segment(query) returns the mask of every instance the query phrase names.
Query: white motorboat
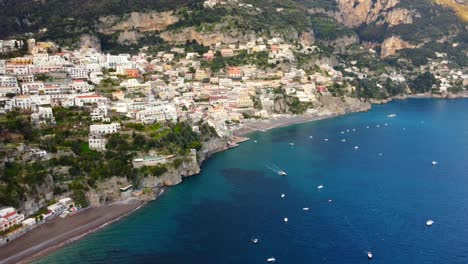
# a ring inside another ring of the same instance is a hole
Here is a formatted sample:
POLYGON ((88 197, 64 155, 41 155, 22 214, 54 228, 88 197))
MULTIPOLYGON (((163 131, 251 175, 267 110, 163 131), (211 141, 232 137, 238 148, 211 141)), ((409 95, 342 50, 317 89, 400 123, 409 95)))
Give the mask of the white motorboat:
POLYGON ((288 218, 284 218, 284 222, 287 223, 288 222, 288 218))
POLYGON ((281 198, 284 198, 286 196, 283 192, 283 194, 281 194, 281 198))
POLYGON ((356 150, 360 148, 357 146, 355 146, 354 149, 356 149, 356 150))
POLYGON ((294 143, 289 143, 290 146, 294 146, 296 144, 294 143))
POLYGON ((282 176, 286 176, 288 174, 284 171, 278 171, 278 175, 282 176))
POLYGON ((432 226, 434 222, 433 220, 428 220, 426 223, 427 226, 432 226))
POLYGON ((258 243, 258 239, 256 238, 252 238, 252 243, 257 244, 258 243))
POLYGON ((274 258, 269 258, 268 257, 267 262, 274 262, 277 260, 274 258))
POLYGON ((304 211, 308 211, 310 209, 308 207, 304 207, 303 210, 304 211))
POLYGON ((323 140, 325 141, 329 141, 329 139, 327 138, 325 139, 323 140))
POLYGON ((373 256, 372 252, 368 251, 370 252, 367 252, 368 259, 372 259, 373 257, 373 256))
POLYGON ((321 189, 325 186, 321 185, 320 185, 316 188, 321 189))
POLYGON ((343 139, 340 141, 345 142, 346 142, 346 139, 343 139))
POLYGON ((397 116, 396 114, 392 114, 388 115, 389 118, 393 118, 397 116))
POLYGON ((435 165, 433 166, 438 165, 438 162, 436 161, 432 161, 432 165, 435 165))

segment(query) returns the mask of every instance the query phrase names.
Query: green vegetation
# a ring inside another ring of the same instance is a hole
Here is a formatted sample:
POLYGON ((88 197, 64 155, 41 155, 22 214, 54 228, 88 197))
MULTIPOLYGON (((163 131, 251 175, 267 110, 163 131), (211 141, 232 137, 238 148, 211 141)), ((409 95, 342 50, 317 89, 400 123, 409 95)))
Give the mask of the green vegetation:
POLYGON ((409 83, 409 85, 412 91, 416 93, 423 93, 428 92, 432 90, 434 85, 437 85, 441 82, 437 80, 433 74, 429 72, 426 72, 419 75, 413 80, 409 83))
POLYGON ((335 21, 331 19, 326 17, 315 16, 311 18, 312 27, 314 28, 315 37, 320 40, 327 41, 334 40, 338 38, 347 36, 351 36, 355 33, 349 29, 335 21))
MULTIPOLYGON (((200 130, 200 134, 193 131, 190 125, 184 122, 144 126, 140 124, 130 123, 124 126, 122 132, 109 135, 107 139, 106 151, 100 152, 89 149, 87 141, 90 121, 88 111, 80 108, 54 108, 57 125, 44 125, 40 130, 31 126, 27 113, 17 112, 10 112, 0 118, 0 129, 3 133, 3 143, 24 143, 31 147, 38 147, 53 153, 61 153, 48 160, 29 162, 8 162, 0 167, 0 204, 18 206, 20 201, 37 194, 38 187, 47 182, 47 177, 53 177, 55 184, 54 192, 61 193, 67 190, 72 191, 72 198, 81 206, 87 206, 86 192, 100 181, 114 176, 125 177, 132 181, 140 176, 151 175, 159 176, 168 170, 165 166, 134 169, 132 159, 142 153, 147 153, 151 150, 166 155, 171 154, 181 158, 174 160, 173 166, 180 166, 182 158, 190 153, 190 149, 201 149, 204 142, 218 136, 214 128, 202 122, 196 124, 200 130)), ((3 158, 8 154, 2 152, 3 158)))
POLYGON ((231 57, 222 57, 220 51, 215 54, 216 55, 212 61, 203 61, 202 64, 203 67, 210 68, 214 72, 218 72, 228 66, 235 66, 250 65, 248 64, 254 65, 260 68, 264 69, 269 66, 268 61, 268 52, 264 51, 251 54, 248 54, 247 51, 242 51, 235 56, 231 57))

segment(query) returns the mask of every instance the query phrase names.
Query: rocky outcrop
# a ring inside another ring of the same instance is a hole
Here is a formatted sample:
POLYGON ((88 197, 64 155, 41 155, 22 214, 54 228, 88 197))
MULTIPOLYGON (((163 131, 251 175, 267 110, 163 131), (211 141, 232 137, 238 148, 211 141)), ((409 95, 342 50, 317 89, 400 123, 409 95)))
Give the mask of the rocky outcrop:
POLYGON ((324 95, 319 98, 319 102, 321 103, 321 110, 326 112, 330 112, 334 114, 340 115, 354 112, 358 112, 367 111, 371 109, 371 103, 363 101, 357 98, 345 97, 344 98, 334 97, 330 95, 324 95))
POLYGON ((411 11, 406 9, 397 8, 392 10, 385 16, 385 22, 390 26, 394 26, 402 24, 412 24, 413 22, 413 13, 415 13, 411 11))
POLYGON ((351 45, 360 43, 359 42, 359 38, 355 35, 350 35, 352 36, 344 36, 331 41, 327 41, 326 44, 333 47, 336 53, 345 53, 347 48, 351 45))
POLYGON ((21 202, 19 210, 26 215, 29 215, 35 212, 41 208, 47 205, 47 201, 54 199, 53 191, 55 186, 53 178, 51 175, 48 175, 42 183, 41 185, 36 186, 36 190, 33 191, 34 195, 31 196, 27 195, 25 200, 21 202))
POLYGON ((124 31, 120 33, 117 39, 117 43, 127 45, 132 44, 138 44, 139 39, 143 37, 143 34, 140 33, 136 31, 124 31))
POLYGON ((167 42, 182 44, 180 43, 186 43, 186 41, 192 41, 194 40, 203 45, 208 46, 218 43, 232 44, 240 42, 246 42, 253 41, 257 38, 254 32, 241 32, 237 30, 232 30, 225 32, 218 31, 208 32, 201 32, 197 31, 194 27, 189 27, 179 31, 170 31, 162 32, 160 36, 167 42))
POLYGON ((173 24, 179 21, 178 17, 174 15, 172 11, 166 12, 154 12, 144 13, 134 12, 127 15, 122 19, 117 16, 111 16, 101 17, 99 20, 99 29, 101 33, 106 34, 112 34, 116 32, 123 31, 136 31, 141 32, 158 31, 165 30, 168 26, 173 24))
POLYGON ((79 46, 81 51, 85 51, 91 49, 93 49, 99 52, 101 49, 101 45, 100 41, 97 37, 93 35, 83 34, 80 38, 80 42, 79 46))
POLYGON ((300 41, 303 46, 312 46, 315 42, 315 38, 314 31, 311 29, 308 31, 303 32, 300 36, 300 41))
POLYGON ((407 42, 402 40, 401 38, 396 36, 392 36, 392 37, 385 39, 386 40, 382 43, 381 52, 381 57, 384 58, 390 56, 394 54, 399 50, 409 48, 416 48, 417 46, 418 45, 413 45, 407 42))
POLYGON ((398 8, 394 8, 399 4, 399 0, 337 0, 338 10, 335 14, 335 18, 346 26, 353 28, 358 27, 363 24, 369 24, 373 22, 381 23, 386 22, 391 26, 402 24, 407 24, 412 23, 412 12, 406 9, 398 8))

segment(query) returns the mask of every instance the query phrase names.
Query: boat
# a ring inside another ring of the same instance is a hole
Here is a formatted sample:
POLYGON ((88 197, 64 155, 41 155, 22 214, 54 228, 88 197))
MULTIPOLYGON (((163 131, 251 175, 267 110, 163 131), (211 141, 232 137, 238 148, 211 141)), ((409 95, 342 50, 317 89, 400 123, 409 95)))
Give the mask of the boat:
POLYGON ((376 125, 377 128, 381 127, 379 126, 381 125, 376 125))
POLYGON ((373 256, 372 252, 368 251, 370 252, 367 252, 368 259, 372 259, 373 257, 373 256))
POLYGON ((427 226, 432 226, 434 222, 433 220, 428 220, 426 223, 427 226))
POLYGON ((384 126, 388 126, 388 123, 385 123, 384 126))
POLYGON ((256 140, 252 141, 255 143, 258 143, 258 141, 256 140))
POLYGON ((288 174, 284 171, 280 170, 279 172, 278 170, 278 175, 282 176, 286 176, 288 174))
POLYGON ((345 131, 350 132, 349 128, 348 130, 345 131))
POLYGON ((354 149, 359 149, 359 147, 357 146, 355 146, 354 149))
POLYGON ((325 186, 321 185, 320 185, 316 188, 321 189, 325 186))
POLYGON ((284 218, 284 222, 287 223, 288 222, 288 218, 284 218))
POLYGON ((325 140, 324 138, 324 141, 328 141, 330 140, 326 138, 325 140))
POLYGON ((346 142, 346 139, 343 139, 340 141, 345 142, 346 142))
POLYGON ((294 143, 289 143, 290 146, 294 146, 296 144, 294 143))
POLYGON ((371 127, 369 126, 366 127, 367 129, 371 127))
POLYGON ((308 207, 304 207, 303 210, 304 211, 308 211, 310 209, 308 207))
POLYGON ((438 164, 438 162, 436 161, 432 161, 432 165, 434 165, 434 166, 438 164))
POLYGON ((269 258, 268 257, 267 262, 274 262, 277 260, 274 258, 269 258))
POLYGON ((351 130, 354 131, 356 131, 356 129, 351 130))
POLYGON ((341 134, 344 134, 344 131, 341 131, 341 134))
POLYGON ((257 244, 258 243, 258 239, 256 238, 252 238, 252 241, 251 239, 252 243, 257 244))
POLYGON ((312 137, 314 136, 309 136, 310 139, 314 138, 312 137))
POLYGON ((383 156, 383 154, 381 153, 379 153, 379 156, 383 156))
POLYGON ((331 203, 333 201, 330 199, 329 198, 328 203, 331 203))
POLYGON ((393 118, 397 116, 396 114, 389 114, 388 116, 389 118, 393 118))
POLYGON ((286 196, 283 192, 283 194, 281 194, 281 198, 284 198, 286 196))

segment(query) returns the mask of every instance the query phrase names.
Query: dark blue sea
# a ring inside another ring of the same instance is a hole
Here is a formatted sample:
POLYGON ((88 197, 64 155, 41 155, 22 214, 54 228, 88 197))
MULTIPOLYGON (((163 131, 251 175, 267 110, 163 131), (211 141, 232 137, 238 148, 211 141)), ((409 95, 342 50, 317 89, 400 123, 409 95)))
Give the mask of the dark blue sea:
POLYGON ((253 133, 250 141, 233 150, 217 154, 206 162, 200 175, 186 179, 183 184, 167 190, 163 196, 127 218, 42 259, 37 263, 157 263, 161 264, 184 263, 234 263, 239 264, 266 263, 267 258, 274 257, 277 263, 307 264, 314 263, 346 264, 363 263, 468 263, 468 100, 411 99, 374 107, 370 112, 353 114, 336 118, 271 130, 266 133, 253 133), (286 171, 288 176, 280 176, 266 166, 276 166, 286 171), (373 260, 367 259, 366 251, 373 251, 373 260), (435 221, 431 227, 425 226, 428 219, 435 221), (260 239, 257 245, 250 242, 253 237, 260 239), (439 161, 435 167, 431 161, 439 161))

